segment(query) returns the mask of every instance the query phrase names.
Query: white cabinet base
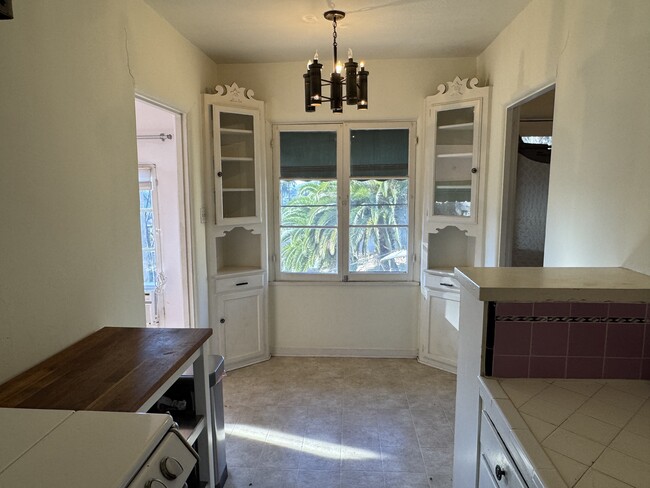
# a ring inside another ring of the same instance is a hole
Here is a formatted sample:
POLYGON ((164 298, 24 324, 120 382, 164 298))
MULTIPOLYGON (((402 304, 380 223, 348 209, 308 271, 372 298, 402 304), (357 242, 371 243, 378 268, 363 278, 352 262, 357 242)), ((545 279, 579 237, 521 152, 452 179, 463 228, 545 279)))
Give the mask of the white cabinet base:
POLYGON ((457 283, 451 278, 449 273, 437 272, 433 273, 427 272, 423 278, 424 287, 422 289, 422 296, 420 300, 420 344, 418 358, 420 363, 456 374, 459 315, 459 300, 460 296, 457 283))
POLYGON ((270 356, 266 334, 265 313, 265 290, 261 288, 254 288, 240 292, 224 293, 216 295, 216 308, 218 312, 219 322, 213 326, 214 332, 212 339, 212 351, 225 357, 225 367, 230 370, 268 360, 270 356))

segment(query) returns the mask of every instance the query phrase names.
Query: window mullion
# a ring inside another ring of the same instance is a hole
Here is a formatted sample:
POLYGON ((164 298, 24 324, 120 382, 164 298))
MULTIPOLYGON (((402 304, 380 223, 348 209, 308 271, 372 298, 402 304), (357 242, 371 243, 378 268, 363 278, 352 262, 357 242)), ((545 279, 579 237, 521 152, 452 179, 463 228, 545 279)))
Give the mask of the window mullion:
POLYGON ((339 129, 339 145, 338 162, 337 166, 338 170, 339 194, 339 275, 343 281, 349 274, 349 184, 350 148, 350 131, 347 124, 343 124, 339 129))

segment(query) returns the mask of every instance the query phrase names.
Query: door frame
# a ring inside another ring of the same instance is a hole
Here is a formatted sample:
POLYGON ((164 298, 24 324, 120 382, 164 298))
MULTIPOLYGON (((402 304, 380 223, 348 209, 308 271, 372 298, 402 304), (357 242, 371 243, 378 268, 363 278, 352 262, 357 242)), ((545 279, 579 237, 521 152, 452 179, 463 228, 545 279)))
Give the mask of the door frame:
POLYGON ((195 288, 194 258, 193 254, 194 244, 192 221, 191 185, 188 144, 187 117, 186 113, 174 107, 142 94, 136 92, 134 99, 153 105, 174 115, 176 132, 175 145, 177 154, 179 190, 181 197, 178 203, 182 206, 179 213, 179 221, 181 240, 181 255, 185 258, 181 260, 183 297, 185 304, 185 321, 188 327, 193 328, 197 327, 196 320, 197 313, 196 308, 197 304, 195 288))
POLYGON ((554 81, 517 99, 506 106, 506 114, 503 176, 500 228, 497 266, 502 267, 511 266, 512 251, 514 231, 518 153, 518 141, 520 118, 520 107, 532 100, 556 88, 556 82, 554 81))

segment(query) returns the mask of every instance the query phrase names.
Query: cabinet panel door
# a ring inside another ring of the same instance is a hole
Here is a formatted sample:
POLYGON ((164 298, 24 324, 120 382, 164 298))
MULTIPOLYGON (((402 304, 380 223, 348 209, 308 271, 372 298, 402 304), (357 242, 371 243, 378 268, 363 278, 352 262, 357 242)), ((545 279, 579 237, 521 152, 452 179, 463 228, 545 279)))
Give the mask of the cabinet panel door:
POLYGON ((456 367, 457 359, 458 326, 459 316, 459 298, 457 294, 447 293, 428 292, 427 304, 428 320, 423 326, 427 328, 421 336, 421 353, 426 359, 456 367))
POLYGON ((225 321, 218 324, 219 352, 225 357, 225 365, 230 368, 244 366, 248 361, 253 362, 265 354, 266 344, 264 325, 263 301, 264 293, 263 288, 244 292, 221 294, 217 296, 217 307, 219 320, 225 321))

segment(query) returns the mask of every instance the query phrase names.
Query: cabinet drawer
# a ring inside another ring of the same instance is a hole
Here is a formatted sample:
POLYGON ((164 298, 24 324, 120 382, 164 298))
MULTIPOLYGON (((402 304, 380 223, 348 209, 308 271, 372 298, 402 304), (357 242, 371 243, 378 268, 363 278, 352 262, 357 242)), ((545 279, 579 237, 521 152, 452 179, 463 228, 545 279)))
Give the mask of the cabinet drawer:
POLYGON ((481 460, 486 463, 486 471, 489 471, 496 486, 506 488, 527 488, 526 484, 521 477, 515 464, 498 434, 487 413, 483 411, 481 417, 480 444, 481 460))
POLYGON ((425 271, 423 274, 424 282, 424 286, 428 288, 435 288, 447 291, 458 291, 459 293, 460 288, 459 283, 456 279, 450 276, 434 274, 425 271))
POLYGON ((240 291, 253 288, 261 288, 263 285, 263 274, 254 274, 256 275, 251 275, 228 278, 220 278, 215 280, 215 285, 216 293, 220 293, 234 291, 240 291))

